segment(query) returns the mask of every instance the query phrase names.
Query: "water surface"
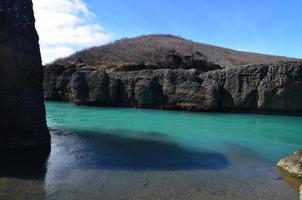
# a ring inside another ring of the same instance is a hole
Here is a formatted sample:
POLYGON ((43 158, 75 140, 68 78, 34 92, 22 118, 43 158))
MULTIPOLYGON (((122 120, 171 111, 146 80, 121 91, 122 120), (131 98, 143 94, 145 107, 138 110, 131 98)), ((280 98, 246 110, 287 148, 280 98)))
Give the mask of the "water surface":
MULTIPOLYGON (((297 199, 296 193, 284 182, 275 166, 277 161, 295 150, 300 148, 302 143, 302 117, 269 115, 243 114, 195 113, 138 109, 118 108, 77 107, 70 104, 47 102, 47 119, 52 135, 52 146, 50 155, 39 163, 33 162, 28 155, 27 171, 22 174, 17 174, 18 169, 24 168, 21 163, 13 172, 7 170, 0 174, 0 200, 1 195, 7 199, 35 199, 199 199, 215 200, 225 199, 240 200, 259 199, 276 200, 297 199), (37 174, 32 174, 31 166, 41 168, 37 174)), ((11 161, 6 165, 16 165, 15 161, 11 161)))

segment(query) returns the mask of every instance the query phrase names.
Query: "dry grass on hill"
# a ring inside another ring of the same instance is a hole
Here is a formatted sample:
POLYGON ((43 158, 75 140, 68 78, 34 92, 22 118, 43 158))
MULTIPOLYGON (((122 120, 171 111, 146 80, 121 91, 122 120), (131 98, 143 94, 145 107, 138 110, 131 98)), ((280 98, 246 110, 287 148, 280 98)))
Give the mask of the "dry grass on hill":
POLYGON ((80 58, 89 65, 100 68, 122 68, 131 70, 133 68, 193 68, 209 70, 208 68, 213 69, 226 68, 250 64, 259 64, 272 63, 280 61, 293 61, 298 59, 283 57, 266 55, 262 54, 243 52, 195 42, 171 35, 147 35, 134 38, 130 38, 122 39, 110 44, 98 47, 94 47, 77 52, 69 57, 56 60, 55 63, 60 63, 64 64, 76 60, 80 58))

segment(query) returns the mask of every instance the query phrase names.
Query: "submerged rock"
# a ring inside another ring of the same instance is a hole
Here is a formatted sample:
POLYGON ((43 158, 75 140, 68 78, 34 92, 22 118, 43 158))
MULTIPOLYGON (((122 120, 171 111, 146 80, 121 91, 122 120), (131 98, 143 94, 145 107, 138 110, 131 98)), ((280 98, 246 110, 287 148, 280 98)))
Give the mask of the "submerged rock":
POLYGON ((41 59, 37 33, 34 25, 35 21, 33 13, 32 4, 31 0, 1 0, 0 5, 0 130, 0 148, 11 148, 32 146, 49 145, 50 141, 50 136, 46 124, 44 103, 43 102, 43 75, 41 59))
POLYGON ((177 109, 197 111, 254 112, 302 113, 302 69, 302 62, 281 62, 272 64, 253 65, 227 69, 223 69, 205 72, 194 69, 148 69, 129 71, 116 71, 106 72, 99 69, 87 66, 83 68, 83 62, 80 67, 74 67, 74 64, 64 65, 53 64, 45 66, 44 71, 44 95, 47 100, 52 100, 67 101, 85 105, 114 106, 141 107, 171 109, 177 109))

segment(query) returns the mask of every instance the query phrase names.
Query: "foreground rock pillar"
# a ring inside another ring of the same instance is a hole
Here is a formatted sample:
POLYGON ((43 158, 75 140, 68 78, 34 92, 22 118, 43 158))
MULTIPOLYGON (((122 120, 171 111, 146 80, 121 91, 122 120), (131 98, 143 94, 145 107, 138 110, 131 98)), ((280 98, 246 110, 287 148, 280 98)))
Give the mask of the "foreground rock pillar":
POLYGON ((50 137, 46 123, 42 84, 43 80, 43 76, 41 58, 38 40, 39 40, 35 27, 35 21, 33 13, 33 6, 31 0, 1 0, 0 3, 0 148, 15 148, 24 147, 49 146, 50 142, 50 137))

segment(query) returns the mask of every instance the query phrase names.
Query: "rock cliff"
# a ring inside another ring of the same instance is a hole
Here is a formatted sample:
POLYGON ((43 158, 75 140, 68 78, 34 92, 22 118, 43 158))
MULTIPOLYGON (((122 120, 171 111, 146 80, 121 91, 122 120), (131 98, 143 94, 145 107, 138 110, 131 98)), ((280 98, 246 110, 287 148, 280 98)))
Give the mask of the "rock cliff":
POLYGON ((196 69, 152 69, 112 71, 108 72, 87 65, 80 60, 66 65, 54 64, 45 66, 44 71, 44 95, 47 100, 67 101, 82 105, 105 106, 118 106, 152 108, 171 109, 177 109, 195 111, 251 112, 301 113, 302 113, 302 62, 297 61, 269 64, 251 65, 233 68, 211 70, 206 72, 196 69))
POLYGON ((50 140, 50 136, 46 125, 44 103, 43 102, 43 72, 37 34, 34 24, 34 18, 31 0, 1 0, 0 5, 0 130, 0 148, 11 148, 33 146, 48 145, 50 140))

